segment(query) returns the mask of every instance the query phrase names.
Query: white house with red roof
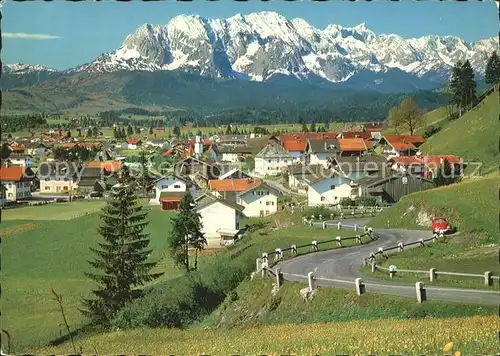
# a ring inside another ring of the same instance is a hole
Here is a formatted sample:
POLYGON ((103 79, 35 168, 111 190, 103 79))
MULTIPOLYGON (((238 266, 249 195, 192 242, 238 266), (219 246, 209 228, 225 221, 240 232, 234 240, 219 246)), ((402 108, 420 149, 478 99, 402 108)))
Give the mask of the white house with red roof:
POLYGON ((378 145, 382 149, 381 153, 385 155, 388 159, 393 157, 408 156, 415 156, 418 152, 418 148, 426 141, 422 136, 416 135, 412 136, 408 135, 386 135, 388 136, 383 136, 378 145))
POLYGON ((20 199, 31 197, 32 193, 31 191, 32 181, 35 175, 33 171, 29 167, 21 166, 0 166, 0 181, 4 188, 3 191, 3 195, 6 202, 14 202, 20 199))
POLYGON ((122 149, 127 149, 134 150, 141 146, 142 142, 140 139, 128 139, 120 145, 122 149))

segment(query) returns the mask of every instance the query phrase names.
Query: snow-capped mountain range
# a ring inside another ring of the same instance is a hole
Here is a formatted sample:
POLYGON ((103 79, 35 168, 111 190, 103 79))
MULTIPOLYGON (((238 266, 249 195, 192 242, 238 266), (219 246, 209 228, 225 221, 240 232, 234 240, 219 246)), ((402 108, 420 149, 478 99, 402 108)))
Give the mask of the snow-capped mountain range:
MULTIPOLYGON (((326 83, 342 83, 371 81, 375 84, 382 83, 387 76, 396 74, 405 80, 411 78, 424 86, 438 86, 446 80, 455 61, 468 59, 480 77, 484 71, 488 56, 499 47, 497 38, 493 37, 469 44, 456 36, 426 36, 418 38, 403 38, 394 34, 376 34, 363 24, 350 28, 332 24, 323 29, 316 28, 299 18, 290 20, 274 12, 259 12, 243 16, 239 14, 227 19, 208 19, 195 15, 180 15, 173 18, 165 25, 143 25, 125 39, 122 45, 117 49, 101 55, 92 62, 64 71, 65 74, 84 72, 95 73, 128 70, 158 71, 163 70, 183 70, 217 78, 240 78, 255 81, 267 81, 276 76, 326 83)), ((46 70, 40 66, 17 65, 8 66, 11 73, 21 74, 31 69, 35 71, 46 70)))

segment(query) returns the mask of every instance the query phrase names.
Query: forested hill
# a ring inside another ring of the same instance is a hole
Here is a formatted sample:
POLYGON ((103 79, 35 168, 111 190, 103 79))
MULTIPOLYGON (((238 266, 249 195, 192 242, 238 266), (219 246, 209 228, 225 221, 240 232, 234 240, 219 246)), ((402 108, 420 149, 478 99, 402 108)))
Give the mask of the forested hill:
POLYGON ((443 105, 447 99, 439 92, 422 91, 398 94, 385 94, 374 91, 348 88, 323 88, 300 83, 287 84, 251 82, 237 79, 219 81, 191 74, 178 72, 137 72, 124 71, 101 74, 79 74, 64 76, 42 83, 9 90, 4 93, 3 108, 10 111, 26 111, 28 107, 30 112, 63 112, 68 111, 91 114, 109 110, 120 110, 126 108, 146 108, 157 107, 159 111, 179 109, 187 115, 200 121, 216 118, 221 122, 257 123, 280 122, 369 121, 385 119, 390 108, 400 103, 405 96, 411 95, 420 107, 425 110, 432 109, 443 105))

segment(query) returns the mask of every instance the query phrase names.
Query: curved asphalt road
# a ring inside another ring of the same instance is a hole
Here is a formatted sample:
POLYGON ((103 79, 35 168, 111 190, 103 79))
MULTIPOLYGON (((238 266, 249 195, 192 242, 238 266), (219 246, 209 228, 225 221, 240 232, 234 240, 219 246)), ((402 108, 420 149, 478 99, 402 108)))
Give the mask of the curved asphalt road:
MULTIPOLYGON (((330 286, 353 289, 355 278, 361 277, 368 293, 372 292, 407 297, 416 298, 415 284, 406 284, 399 282, 386 281, 369 277, 361 274, 360 269, 363 263, 363 259, 369 256, 370 252, 376 252, 379 247, 388 247, 395 246, 400 242, 408 243, 416 241, 421 238, 429 238, 431 233, 424 231, 393 229, 376 229, 376 233, 380 239, 365 245, 355 246, 308 254, 278 263, 285 280, 307 282, 307 274, 312 271, 317 279, 316 284, 322 286, 330 286)), ((442 300, 454 302, 487 304, 494 305, 500 305, 500 293, 496 290, 483 290, 456 288, 434 287, 425 285, 427 280, 423 280, 427 293, 427 300, 442 300)), ((361 225, 366 223, 367 219, 341 220, 341 224, 352 225, 356 224, 361 225)), ((332 220, 331 224, 338 223, 332 220)))

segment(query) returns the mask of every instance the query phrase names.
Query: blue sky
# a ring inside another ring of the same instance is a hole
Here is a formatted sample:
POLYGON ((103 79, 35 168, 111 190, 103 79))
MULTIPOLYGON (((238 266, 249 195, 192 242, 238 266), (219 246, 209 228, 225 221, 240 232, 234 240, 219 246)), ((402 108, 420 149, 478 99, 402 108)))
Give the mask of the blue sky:
POLYGON ((462 37, 468 42, 498 35, 499 25, 498 9, 493 1, 443 2, 429 0, 418 3, 414 1, 392 2, 383 0, 368 2, 351 2, 336 0, 325 2, 313 2, 309 0, 290 2, 279 0, 264 2, 252 0, 245 3, 228 0, 213 2, 195 0, 191 3, 170 0, 154 3, 146 3, 139 1, 123 3, 109 1, 97 2, 89 1, 75 3, 57 0, 52 2, 4 2, 2 13, 3 50, 2 55, 4 63, 19 62, 44 65, 60 69, 68 68, 91 61, 102 53, 118 48, 126 37, 144 23, 165 24, 173 17, 180 14, 196 14, 209 18, 226 18, 239 13, 245 14, 258 11, 275 11, 290 19, 300 16, 315 27, 323 28, 330 24, 338 24, 344 26, 355 26, 363 22, 376 33, 395 33, 405 37, 415 37, 432 34, 441 35, 454 35, 462 37))

